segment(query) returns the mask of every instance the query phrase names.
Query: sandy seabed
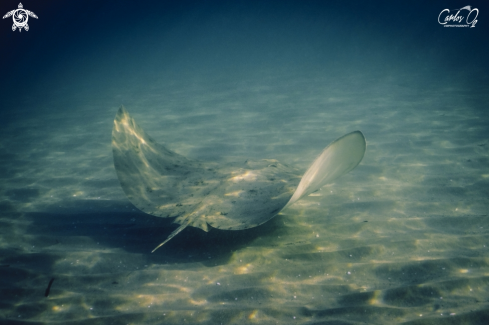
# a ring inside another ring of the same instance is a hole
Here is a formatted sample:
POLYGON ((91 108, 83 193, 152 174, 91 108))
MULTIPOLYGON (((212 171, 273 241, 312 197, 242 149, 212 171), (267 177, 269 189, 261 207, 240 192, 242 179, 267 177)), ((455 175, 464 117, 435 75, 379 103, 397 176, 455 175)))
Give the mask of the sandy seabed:
POLYGON ((417 76, 352 76, 337 81, 276 76, 261 80, 220 81, 154 85, 152 98, 134 91, 132 103, 119 103, 121 96, 114 92, 111 98, 72 101, 65 97, 31 110, 38 112, 14 120, 2 132, 0 163, 0 317, 2 324, 395 324, 486 324, 489 317, 489 135, 488 94, 481 89, 446 88, 399 80, 416 80, 417 76), (112 122, 119 104, 124 104, 141 126, 157 141, 179 153, 195 159, 225 163, 270 157, 305 170, 328 143, 349 131, 361 130, 367 138, 367 155, 354 171, 306 198, 259 227, 241 231, 187 229, 153 254, 149 252, 176 228, 172 221, 143 214, 130 204, 119 185, 112 163, 110 142, 112 122))

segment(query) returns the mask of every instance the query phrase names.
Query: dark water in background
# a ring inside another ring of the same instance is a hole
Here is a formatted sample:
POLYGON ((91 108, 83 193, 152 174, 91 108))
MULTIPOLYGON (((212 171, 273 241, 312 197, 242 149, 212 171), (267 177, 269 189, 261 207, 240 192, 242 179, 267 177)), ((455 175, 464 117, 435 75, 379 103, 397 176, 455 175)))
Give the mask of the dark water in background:
MULTIPOLYGON (((136 2, 126 1, 34 2, 22 2, 40 18, 29 18, 30 31, 11 32, 12 18, 0 21, 0 318, 2 323, 151 324, 203 323, 214 324, 356 324, 360 323, 487 324, 489 316, 488 194, 489 183, 488 44, 489 6, 484 2, 435 1, 394 4, 387 2, 198 1, 136 2), (148 253, 176 227, 169 221, 139 213, 124 196, 113 168, 110 144, 114 114, 122 103, 151 136, 179 153, 192 158, 223 163, 273 157, 304 170, 330 141, 357 128, 365 133, 368 144, 366 158, 356 170, 259 227, 239 232, 186 230, 154 254, 148 253), (468 6, 480 9, 476 28, 444 28, 436 22, 441 9, 468 6), (48 297, 45 289, 54 277, 48 297)), ((18 6, 14 0, 0 3, 2 15, 18 6)))

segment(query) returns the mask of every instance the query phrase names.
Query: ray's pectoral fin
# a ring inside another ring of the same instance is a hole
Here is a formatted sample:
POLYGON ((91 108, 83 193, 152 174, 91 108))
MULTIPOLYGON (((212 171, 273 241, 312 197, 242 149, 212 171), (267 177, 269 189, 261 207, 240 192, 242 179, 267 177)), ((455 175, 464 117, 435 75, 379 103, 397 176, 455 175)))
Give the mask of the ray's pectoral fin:
POLYGON ((339 138, 327 146, 320 155, 309 168, 303 176, 296 190, 284 209, 303 197, 312 193, 343 175, 354 169, 360 163, 364 156, 366 149, 366 141, 364 135, 359 131, 354 131, 339 138))
POLYGON ((122 105, 115 116, 112 134, 112 146, 115 169, 122 188, 130 202, 140 210, 148 214, 159 217, 179 217, 186 216, 179 223, 186 226, 190 225, 207 231, 207 225, 204 220, 200 220, 198 215, 192 214, 205 196, 218 185, 222 177, 218 171, 197 161, 190 160, 158 144, 136 123, 122 105))

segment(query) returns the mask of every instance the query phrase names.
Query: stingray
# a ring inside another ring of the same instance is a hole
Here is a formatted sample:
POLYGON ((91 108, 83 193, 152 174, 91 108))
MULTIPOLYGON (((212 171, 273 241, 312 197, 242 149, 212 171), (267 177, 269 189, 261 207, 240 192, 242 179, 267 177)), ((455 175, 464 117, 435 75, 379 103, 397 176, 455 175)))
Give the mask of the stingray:
POLYGON ((188 159, 156 143, 135 121, 122 105, 116 114, 112 135, 112 146, 115 169, 122 188, 130 202, 138 209, 152 216, 167 218, 175 218, 174 222, 181 225, 169 235, 167 239, 155 248, 152 253, 188 226, 196 227, 206 231, 211 227, 223 230, 241 230, 258 226, 266 222, 297 201, 352 170, 361 162, 366 150, 366 141, 364 136, 359 130, 349 133, 337 139, 326 147, 301 178, 297 170, 273 159, 267 159, 256 161, 248 160, 240 165, 226 166, 188 159))

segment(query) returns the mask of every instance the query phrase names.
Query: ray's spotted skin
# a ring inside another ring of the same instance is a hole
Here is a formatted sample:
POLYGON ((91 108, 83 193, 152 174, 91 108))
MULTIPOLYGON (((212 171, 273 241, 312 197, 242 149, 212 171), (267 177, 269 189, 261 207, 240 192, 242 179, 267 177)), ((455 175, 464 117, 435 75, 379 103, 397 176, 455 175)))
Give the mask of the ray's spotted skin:
POLYGON ((361 131, 354 131, 339 138, 326 147, 301 178, 296 169, 285 165, 273 159, 266 159, 258 161, 247 160, 241 168, 221 166, 190 160, 158 144, 140 128, 122 105, 116 114, 112 135, 112 145, 115 169, 124 192, 133 205, 145 213, 159 217, 176 217, 175 222, 181 225, 166 240, 155 248, 153 252, 188 226, 196 227, 208 232, 208 226, 225 230, 239 230, 255 227, 267 221, 301 198, 308 195, 355 168, 362 161, 366 148, 366 141, 361 131))

